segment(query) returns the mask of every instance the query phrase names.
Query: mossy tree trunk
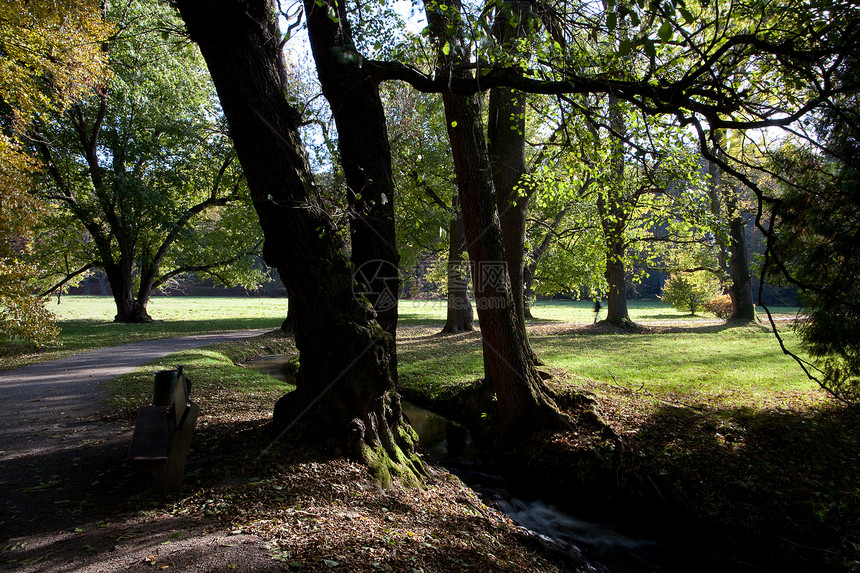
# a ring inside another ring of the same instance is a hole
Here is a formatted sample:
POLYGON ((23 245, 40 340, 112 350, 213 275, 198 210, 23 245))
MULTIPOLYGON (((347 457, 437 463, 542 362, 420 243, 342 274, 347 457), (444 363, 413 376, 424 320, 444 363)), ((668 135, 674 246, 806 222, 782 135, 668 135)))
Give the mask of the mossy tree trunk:
POLYGON ((198 44, 210 70, 242 164, 265 237, 264 260, 278 270, 295 305, 296 344, 301 358, 296 390, 278 400, 272 424, 277 432, 298 431, 298 435, 315 442, 324 442, 345 453, 368 462, 383 480, 393 471, 412 483, 423 469, 412 451, 414 434, 402 421, 393 368, 394 338, 377 323, 373 309, 365 297, 355 295, 352 265, 343 253, 338 231, 313 183, 305 149, 297 131, 302 119, 287 100, 286 66, 281 50, 275 5, 269 0, 256 0, 239 3, 232 0, 179 0, 177 4, 193 41, 198 44))

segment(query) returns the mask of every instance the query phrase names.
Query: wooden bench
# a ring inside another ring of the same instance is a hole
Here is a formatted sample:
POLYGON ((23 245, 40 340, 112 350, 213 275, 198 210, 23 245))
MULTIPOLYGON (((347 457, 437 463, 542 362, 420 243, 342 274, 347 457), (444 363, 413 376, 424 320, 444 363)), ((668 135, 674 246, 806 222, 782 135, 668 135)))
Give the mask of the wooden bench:
POLYGON ((129 465, 153 474, 155 483, 149 492, 162 494, 179 490, 182 484, 185 463, 199 410, 198 406, 190 400, 191 381, 184 375, 182 365, 175 370, 161 371, 154 376, 153 406, 144 406, 139 409, 128 457, 129 465))

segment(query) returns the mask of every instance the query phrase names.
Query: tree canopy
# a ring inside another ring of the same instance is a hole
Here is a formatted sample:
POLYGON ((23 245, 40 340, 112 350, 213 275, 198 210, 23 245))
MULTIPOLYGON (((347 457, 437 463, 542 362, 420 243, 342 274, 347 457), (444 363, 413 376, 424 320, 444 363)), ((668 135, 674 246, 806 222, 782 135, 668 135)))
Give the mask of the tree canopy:
POLYGON ((106 59, 100 46, 111 31, 101 17, 98 1, 67 2, 11 0, 6 2, 0 22, 0 95, 0 336, 26 339, 38 345, 53 340, 56 333, 50 315, 33 295, 38 286, 34 279, 41 269, 25 260, 31 248, 35 223, 43 213, 43 204, 28 192, 31 178, 37 165, 26 155, 23 146, 33 122, 51 112, 63 109, 70 103, 104 81, 106 59))
POLYGON ((194 273, 230 285, 254 286, 262 278, 253 258, 262 240, 242 175, 199 51, 175 31, 181 27, 171 8, 157 3, 111 4, 104 16, 116 31, 104 50, 113 74, 98 94, 78 100, 39 124, 33 147, 45 168, 35 192, 54 209, 43 219, 37 249, 45 259, 54 261, 45 277, 60 285, 91 268, 104 269, 117 303, 117 322, 137 322, 149 320, 146 307, 151 292, 184 273, 194 273))

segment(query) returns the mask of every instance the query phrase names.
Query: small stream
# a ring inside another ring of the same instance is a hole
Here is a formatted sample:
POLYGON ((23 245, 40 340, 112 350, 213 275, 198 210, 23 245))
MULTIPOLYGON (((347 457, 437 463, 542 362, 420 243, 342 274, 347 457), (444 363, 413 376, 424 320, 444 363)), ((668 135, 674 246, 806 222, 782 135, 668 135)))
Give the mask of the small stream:
MULTIPOLYGON (((704 571, 712 569, 697 559, 677 554, 677 548, 669 549, 639 533, 620 533, 620 527, 582 519, 529 492, 512 491, 512 486, 503 476, 490 472, 476 462, 477 452, 466 429, 461 425, 431 411, 403 401, 403 413, 419 435, 421 450, 431 461, 448 469, 476 492, 487 505, 494 507, 528 530, 559 550, 577 557, 583 557, 593 566, 593 570, 626 573, 704 571)), ((247 366, 282 380, 295 381, 287 367, 288 356, 272 356, 249 362, 247 366)))
POLYGON ((580 519, 550 502, 525 492, 512 490, 512 485, 501 475, 487 472, 475 458, 477 454, 466 429, 442 416, 403 400, 402 405, 404 415, 419 435, 421 449, 432 461, 447 468, 477 493, 486 504, 499 510, 519 525, 535 534, 551 545, 564 552, 578 557, 583 556, 599 570, 634 573, 673 570, 655 561, 652 551, 661 549, 656 542, 637 536, 624 535, 610 525, 580 519), (449 449, 449 444, 454 446, 454 454, 449 449))

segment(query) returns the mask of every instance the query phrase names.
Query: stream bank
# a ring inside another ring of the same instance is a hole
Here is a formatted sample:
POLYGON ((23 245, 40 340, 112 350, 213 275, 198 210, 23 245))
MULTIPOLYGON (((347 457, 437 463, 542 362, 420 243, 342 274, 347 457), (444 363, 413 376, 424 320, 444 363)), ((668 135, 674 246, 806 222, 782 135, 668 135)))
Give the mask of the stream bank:
MULTIPOLYGON (((459 477, 489 505, 501 511, 555 549, 576 559, 583 559, 597 570, 631 573, 662 571, 666 572, 744 570, 740 565, 720 559, 712 546, 713 534, 661 507, 647 507, 620 494, 620 489, 613 484, 611 460, 597 450, 585 452, 574 468, 563 466, 570 456, 552 460, 551 436, 537 436, 538 448, 523 448, 510 452, 507 463, 491 465, 482 460, 466 428, 458 422, 412 403, 403 402, 404 413, 419 435, 422 450, 431 462, 441 465, 459 477)), ((288 382, 293 382, 296 364, 291 356, 263 358, 247 365, 288 382)), ((439 402, 447 411, 451 411, 451 400, 439 402)))

